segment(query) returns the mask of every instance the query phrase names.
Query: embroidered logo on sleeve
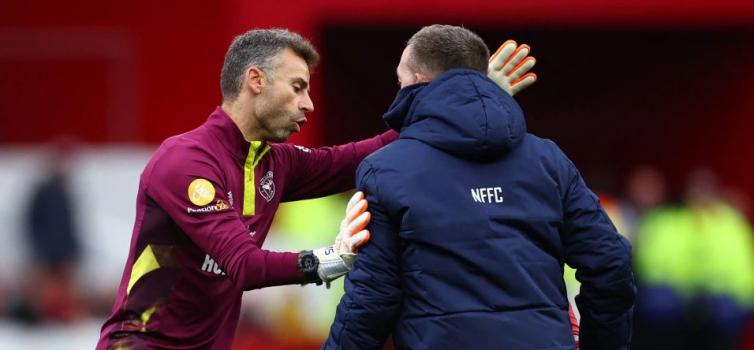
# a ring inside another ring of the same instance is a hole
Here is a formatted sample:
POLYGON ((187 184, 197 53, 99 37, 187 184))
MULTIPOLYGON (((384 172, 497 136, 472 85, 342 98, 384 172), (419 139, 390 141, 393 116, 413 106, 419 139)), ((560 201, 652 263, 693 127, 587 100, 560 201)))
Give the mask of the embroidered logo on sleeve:
POLYGON ((275 194, 275 185, 273 179, 273 171, 268 171, 264 177, 260 180, 259 185, 259 190, 260 194, 264 197, 267 202, 271 201, 275 194))
POLYGON ((215 195, 215 191, 214 187, 211 182, 205 179, 199 178, 191 182, 188 188, 188 192, 189 200, 194 204, 198 206, 204 206, 210 203, 214 199, 215 195))

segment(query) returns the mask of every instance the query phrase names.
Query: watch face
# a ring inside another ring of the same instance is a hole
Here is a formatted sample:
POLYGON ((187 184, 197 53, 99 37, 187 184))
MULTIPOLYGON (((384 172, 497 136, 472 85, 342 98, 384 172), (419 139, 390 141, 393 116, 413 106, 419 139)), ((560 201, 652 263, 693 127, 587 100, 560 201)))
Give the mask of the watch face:
POLYGON ((303 271, 311 271, 311 270, 316 268, 316 259, 313 255, 307 254, 302 256, 300 263, 303 271))

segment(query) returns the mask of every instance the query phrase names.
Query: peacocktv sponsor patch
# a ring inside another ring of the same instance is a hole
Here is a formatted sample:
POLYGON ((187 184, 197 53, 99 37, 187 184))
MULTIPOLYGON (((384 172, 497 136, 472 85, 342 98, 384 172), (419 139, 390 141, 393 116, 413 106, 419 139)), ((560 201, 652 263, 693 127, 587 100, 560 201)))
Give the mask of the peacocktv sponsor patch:
POLYGON ((190 214, 199 213, 210 213, 223 211, 229 209, 230 207, 224 200, 219 199, 214 203, 215 204, 197 208, 188 207, 186 211, 190 214))

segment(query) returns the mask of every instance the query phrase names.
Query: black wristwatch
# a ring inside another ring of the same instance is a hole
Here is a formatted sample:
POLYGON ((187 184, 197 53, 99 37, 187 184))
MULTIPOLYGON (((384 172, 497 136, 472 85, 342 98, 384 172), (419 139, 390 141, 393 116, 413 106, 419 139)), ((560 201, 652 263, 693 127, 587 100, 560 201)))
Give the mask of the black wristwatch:
POLYGON ((302 276, 302 284, 310 283, 314 283, 321 284, 322 282, 318 274, 319 261, 317 257, 315 256, 311 250, 308 250, 299 252, 298 261, 298 269, 302 276))

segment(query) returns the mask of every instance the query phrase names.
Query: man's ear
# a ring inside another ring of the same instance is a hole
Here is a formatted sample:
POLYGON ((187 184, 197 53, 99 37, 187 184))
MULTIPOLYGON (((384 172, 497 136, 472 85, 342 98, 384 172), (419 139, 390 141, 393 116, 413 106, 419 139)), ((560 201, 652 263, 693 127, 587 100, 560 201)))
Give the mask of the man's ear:
POLYGON ((252 66, 246 71, 245 78, 245 85, 247 85, 254 94, 260 94, 267 83, 266 76, 262 70, 257 67, 252 66))
POLYGON ((431 81, 431 79, 426 75, 422 73, 414 73, 415 77, 416 83, 425 83, 431 81))

